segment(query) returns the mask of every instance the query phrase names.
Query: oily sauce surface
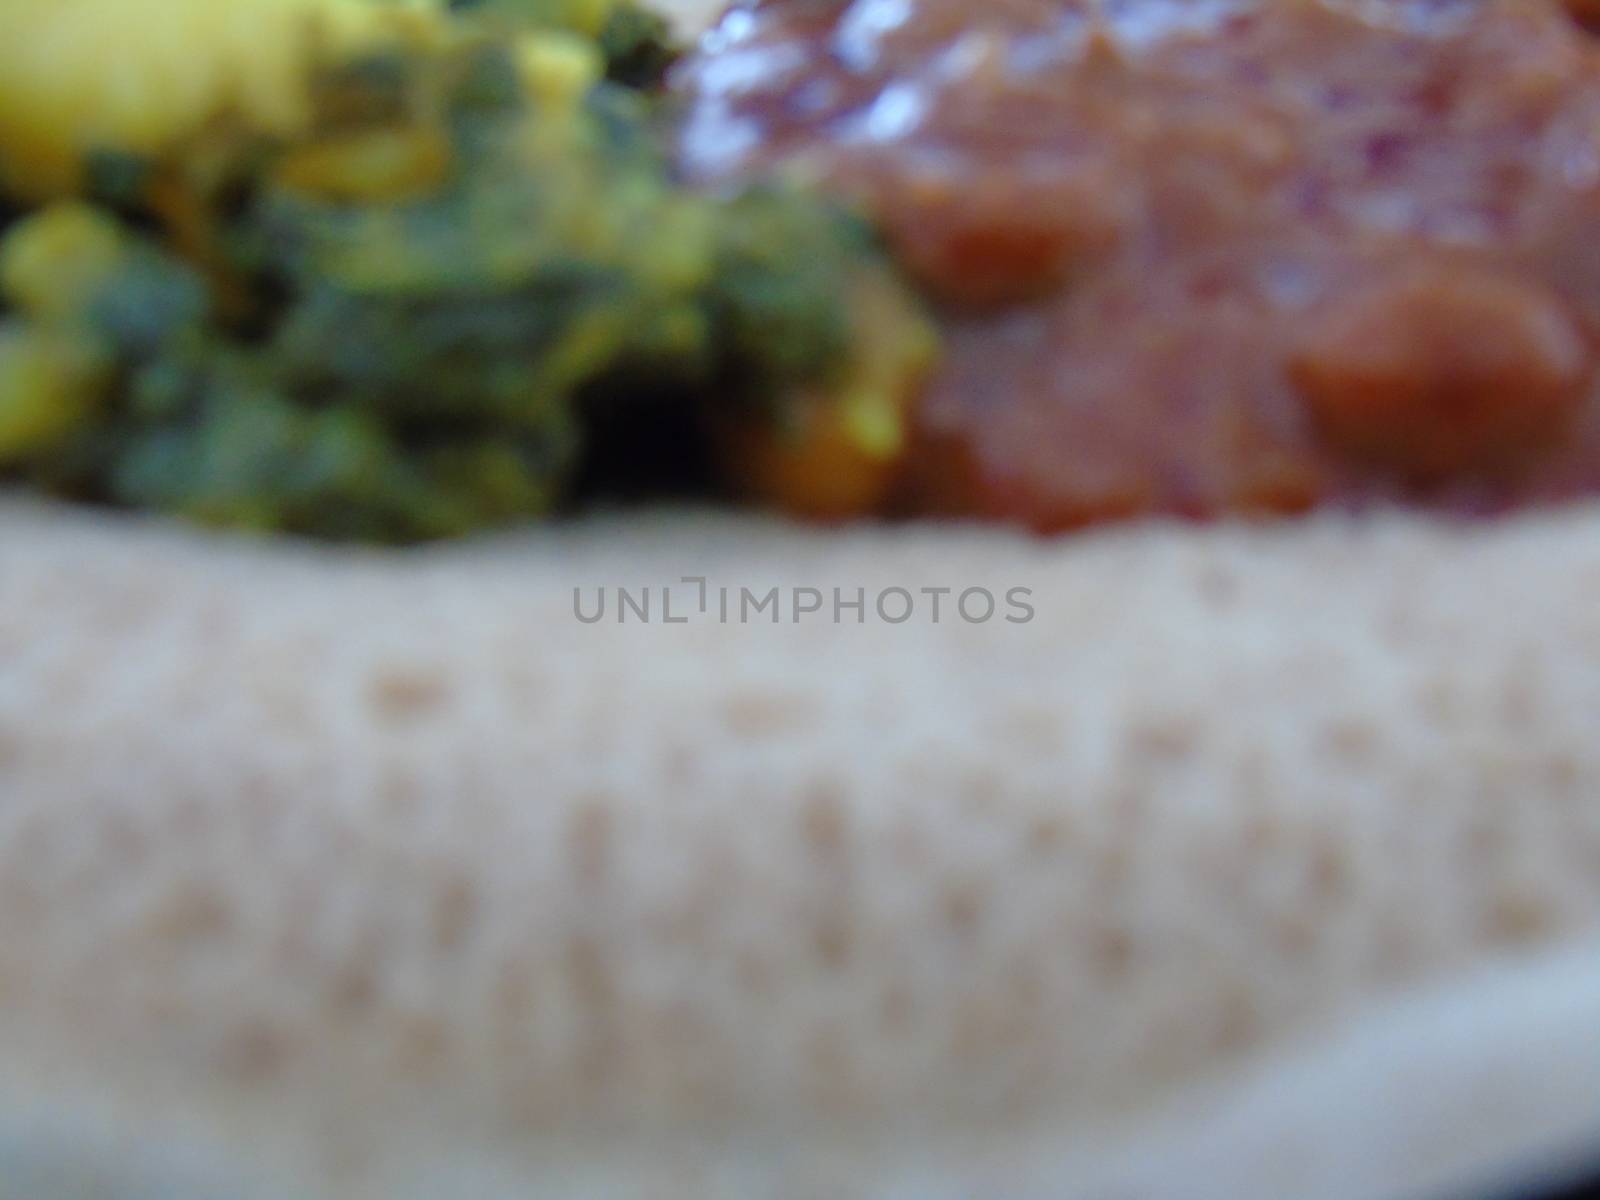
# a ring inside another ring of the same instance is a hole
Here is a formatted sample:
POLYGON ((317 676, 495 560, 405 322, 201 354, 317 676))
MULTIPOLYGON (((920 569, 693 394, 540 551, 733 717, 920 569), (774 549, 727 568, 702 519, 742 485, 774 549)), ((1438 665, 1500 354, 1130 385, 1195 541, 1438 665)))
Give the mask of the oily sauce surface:
POLYGON ((1594 385, 1600 336, 1600 51, 1557 0, 761 0, 733 8, 676 75, 685 110, 678 146, 680 170, 708 185, 782 172, 816 180, 862 204, 940 311, 947 339, 943 364, 920 403, 900 501, 905 509, 999 516, 1054 530, 1147 511, 1199 516, 1407 498, 1470 513, 1580 495, 1600 488, 1600 402, 1594 385))

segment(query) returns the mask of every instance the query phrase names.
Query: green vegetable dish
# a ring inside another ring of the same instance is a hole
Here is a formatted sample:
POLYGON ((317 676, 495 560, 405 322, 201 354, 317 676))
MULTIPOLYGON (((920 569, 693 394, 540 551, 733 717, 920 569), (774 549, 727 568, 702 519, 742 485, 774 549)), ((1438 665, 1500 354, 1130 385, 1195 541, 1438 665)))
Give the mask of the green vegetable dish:
POLYGON ((169 0, 158 22, 138 0, 83 0, 0 13, 0 476, 70 498, 170 512, 211 525, 335 538, 404 542, 452 536, 552 513, 593 482, 647 486, 711 478, 810 514, 857 510, 898 451, 905 407, 933 353, 930 329, 861 221, 798 187, 779 182, 731 195, 702 194, 674 182, 661 146, 667 118, 658 85, 673 54, 664 23, 637 7, 603 0, 509 0, 451 7, 338 0, 169 0), (116 56, 119 86, 104 83, 103 57, 116 56))

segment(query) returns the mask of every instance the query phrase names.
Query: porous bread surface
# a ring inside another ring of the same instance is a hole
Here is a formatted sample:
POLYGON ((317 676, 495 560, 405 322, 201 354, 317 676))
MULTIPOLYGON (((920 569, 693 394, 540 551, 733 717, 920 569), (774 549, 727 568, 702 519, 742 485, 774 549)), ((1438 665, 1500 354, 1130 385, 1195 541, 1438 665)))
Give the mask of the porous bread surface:
POLYGON ((151 521, 0 502, 0 1090, 195 1117, 220 1137, 313 1148, 301 1179, 370 1186, 403 1126, 513 1148, 579 1130, 744 1131, 756 1144, 807 1128, 1001 1130, 1045 1115, 1061 1136, 1152 1107, 1194 1081, 1355 1021, 1397 996, 1530 952, 1600 943, 1600 509, 1464 527, 1399 516, 1204 530, 1153 525, 1055 543, 957 526, 812 532, 758 519, 683 513, 597 519, 459 547, 386 554, 223 539, 151 521), (1032 622, 910 621, 808 619, 724 624, 697 612, 688 575, 737 589, 1031 589, 1032 622), (652 588, 655 621, 578 621, 573 598, 652 588), (669 584, 685 624, 662 623, 660 589, 669 584))

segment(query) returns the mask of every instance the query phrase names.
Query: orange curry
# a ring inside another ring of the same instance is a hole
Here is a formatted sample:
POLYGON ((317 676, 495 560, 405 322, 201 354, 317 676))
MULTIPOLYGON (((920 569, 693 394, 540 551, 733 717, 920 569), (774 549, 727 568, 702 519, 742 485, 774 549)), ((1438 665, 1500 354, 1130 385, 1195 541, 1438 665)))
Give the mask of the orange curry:
POLYGON ((1575 18, 1595 13, 1549 0, 760 0, 732 9, 674 76, 684 108, 677 157, 686 177, 713 186, 779 173, 816 181, 862 205, 941 314, 944 361, 920 400, 897 491, 900 510, 1004 516, 1050 531, 1123 515, 1285 512, 1398 498, 1473 513, 1600 490, 1600 47, 1575 18))

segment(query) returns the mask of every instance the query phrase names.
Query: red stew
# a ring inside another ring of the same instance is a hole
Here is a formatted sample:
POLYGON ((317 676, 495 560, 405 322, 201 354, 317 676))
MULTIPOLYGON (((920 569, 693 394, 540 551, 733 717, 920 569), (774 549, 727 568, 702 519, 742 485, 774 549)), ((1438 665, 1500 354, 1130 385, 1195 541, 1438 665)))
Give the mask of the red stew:
POLYGON ((903 490, 908 508, 1013 517, 1050 530, 1136 513, 1282 512, 1401 496, 1473 512, 1600 491, 1600 49, 1557 0, 760 0, 731 11, 676 76, 687 107, 678 150, 684 172, 709 183, 784 171, 812 178, 864 204, 941 312, 948 336, 944 364, 921 402, 903 490))

